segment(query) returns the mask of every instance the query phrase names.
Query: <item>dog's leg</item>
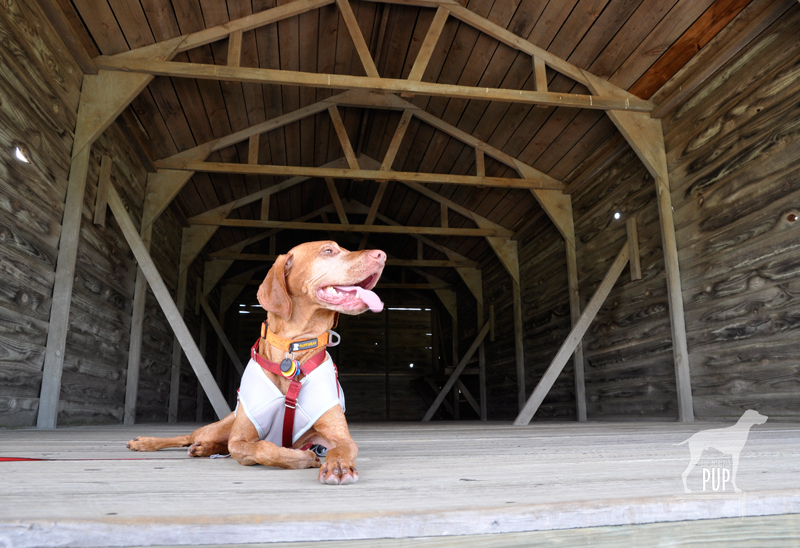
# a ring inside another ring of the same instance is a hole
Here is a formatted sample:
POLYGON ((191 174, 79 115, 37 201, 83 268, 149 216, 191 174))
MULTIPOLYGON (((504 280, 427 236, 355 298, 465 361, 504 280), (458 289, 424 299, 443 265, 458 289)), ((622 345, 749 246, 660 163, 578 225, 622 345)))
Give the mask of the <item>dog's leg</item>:
POLYGON ((261 464, 267 466, 274 466, 287 469, 299 469, 319 467, 320 462, 317 456, 312 452, 279 447, 272 443, 264 440, 259 441, 258 433, 244 413, 240 413, 233 425, 228 442, 228 448, 232 457, 236 459, 240 464, 245 465, 261 464))
POLYGON ((213 454, 227 453, 227 440, 235 416, 232 412, 222 420, 202 427, 196 430, 192 434, 168 438, 146 437, 138 437, 128 442, 127 447, 134 451, 147 452, 176 447, 190 447, 189 456, 209 456, 213 454))
POLYGON ((184 435, 171 438, 143 437, 138 437, 127 442, 127 446, 130 450, 144 452, 158 451, 162 449, 180 447, 186 447, 190 445, 190 441, 191 435, 184 435))
POLYGON ((359 477, 355 464, 358 448, 350 435, 346 420, 341 406, 337 405, 325 413, 315 424, 313 428, 317 434, 327 441, 326 445, 329 449, 327 453, 325 462, 320 469, 319 476, 320 483, 334 485, 343 485, 357 482, 359 477))
MULTIPOLYGON (((736 482, 736 478, 740 456, 738 451, 735 450, 731 453, 732 457, 732 474, 731 482, 735 493, 741 493, 742 491, 737 487, 736 482)), ((741 451, 741 449, 738 450, 741 451)))
POLYGON ((228 440, 235 418, 233 413, 231 413, 220 421, 207 425, 196 430, 191 436, 188 452, 189 456, 194 457, 208 457, 212 455, 228 453, 228 440))
POLYGON ((689 447, 690 451, 690 461, 686 468, 682 474, 682 478, 684 489, 686 493, 691 493, 691 491, 687 485, 687 479, 690 473, 700 459, 702 455, 703 449, 701 446, 698 450, 697 446, 690 443, 689 447))

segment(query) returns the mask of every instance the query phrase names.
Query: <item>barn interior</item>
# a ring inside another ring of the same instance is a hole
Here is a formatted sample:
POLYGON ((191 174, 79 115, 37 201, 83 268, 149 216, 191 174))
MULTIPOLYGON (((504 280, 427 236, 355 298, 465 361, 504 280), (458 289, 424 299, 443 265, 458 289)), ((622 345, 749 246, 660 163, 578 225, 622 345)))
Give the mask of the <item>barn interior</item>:
MULTIPOLYGON (((347 418, 379 460, 385 439, 428 439, 435 455, 471 440, 481 449, 466 458, 480 468, 498 449, 488 438, 536 453, 540 441, 562 457, 537 463, 545 477, 581 451, 559 448, 558 431, 597 445, 598 469, 616 462, 616 437, 656 436, 630 455, 631 462, 678 461, 677 475, 658 476, 683 496, 679 473, 687 461, 670 446, 711 423, 733 424, 750 408, 768 417, 758 458, 769 480, 750 484, 752 520, 741 531, 797 532, 800 507, 800 486, 787 479, 797 455, 799 283, 800 112, 800 4, 794 0, 4 0, 0 4, 0 399, 1 457, 91 459, 77 439, 91 439, 108 459, 127 457, 123 441, 147 428, 168 434, 224 416, 234 407, 241 373, 265 316, 255 292, 277 256, 306 241, 333 240, 348 250, 384 249, 389 259, 376 291, 385 303, 384 312, 340 317, 341 345, 331 349, 347 399, 347 418), (116 435, 122 444, 117 452, 105 448, 116 435)), ((398 537, 503 533, 740 517, 741 498, 684 500, 658 507, 664 488, 637 515, 632 497, 607 504, 630 511, 584 519, 597 496, 565 494, 558 511, 575 519, 556 521, 542 506, 558 489, 525 502, 526 512, 501 511, 494 529, 452 504, 432 507, 452 529, 403 513, 419 527, 381 523, 392 505, 376 509, 371 532, 308 533, 307 541, 373 539, 387 526, 398 537)), ((19 522, 39 518, 35 493, 18 491, 18 509, 0 511, 0 521, 24 544, 19 522)), ((94 545, 138 545, 124 532, 126 525, 108 517, 108 536, 92 537, 94 545)), ((51 545, 62 535, 55 506, 32 545, 51 545)), ((99 523, 76 513, 75 541, 99 523)), ((236 542, 262 542, 269 525, 263 522, 236 542)), ((620 477, 609 471, 593 492, 607 494, 620 477)), ((420 446, 396 457, 403 467, 426 454, 420 446)), ((460 497, 481 498, 477 486, 455 483, 460 497)), ((163 530, 153 525, 139 545, 157 545, 163 530)), ((33 462, 5 462, 27 478, 33 462)), ((498 494, 474 510, 506 504, 498 494)), ((630 493, 648 495, 644 482, 630 493)))

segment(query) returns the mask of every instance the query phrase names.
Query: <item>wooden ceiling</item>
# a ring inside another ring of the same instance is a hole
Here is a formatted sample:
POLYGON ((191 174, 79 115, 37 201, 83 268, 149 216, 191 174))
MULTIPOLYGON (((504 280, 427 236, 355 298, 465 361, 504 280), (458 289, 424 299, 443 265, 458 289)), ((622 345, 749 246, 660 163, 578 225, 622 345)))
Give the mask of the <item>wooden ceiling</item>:
MULTIPOLYGON (((643 98, 649 98, 751 2, 744 0, 468 0, 466 8, 562 58, 643 98)), ((132 104, 124 119, 155 161, 314 103, 340 92, 326 89, 157 77, 132 104)), ((619 142, 617 131, 603 111, 423 96, 408 99, 422 109, 559 180, 574 179, 595 151, 619 142)), ((89 56, 116 54, 207 28, 276 6, 276 0, 46 0, 57 3, 89 56)), ((364 76, 364 69, 336 3, 243 34, 241 66, 364 76)), ((446 22, 422 81, 485 87, 535 90, 531 58, 451 17, 446 22)), ((381 77, 407 78, 436 12, 434 8, 353 0, 351 6, 381 77)), ((342 148, 326 111, 260 136, 258 161, 263 164, 319 166, 343 157, 342 148)), ((436 173, 475 174, 475 149, 414 118, 398 152, 393 169, 436 173)), ((528 190, 428 184, 432 190, 513 231, 531 226, 531 218, 549 222, 528 190)), ((187 218, 289 178, 197 173, 176 198, 177 209, 187 218)), ((350 107, 339 109, 355 151, 381 162, 401 117, 401 112, 350 107)), ((399 183, 389 182, 379 212, 404 225, 439 225, 441 205, 399 183)), ((291 221, 332 203, 324 180, 313 179, 277 194, 270 204, 269 219, 291 221)), ((418 243, 407 236, 372 234, 368 242, 398 257, 416 257, 418 243)), ((181 53, 173 60, 226 65, 227 39, 181 53)), ((483 238, 431 237, 473 260, 486 260, 491 251, 483 238)), ((378 187, 377 182, 336 180, 341 198, 370 206, 378 187)), ((259 230, 223 227, 213 238, 206 251, 219 250, 256 234, 259 230)), ((567 93, 589 93, 580 84, 548 69, 548 91, 567 93)), ((212 154, 208 161, 248 163, 247 141, 212 154)), ((328 235, 287 231, 279 234, 278 253, 301 241, 328 235)), ((486 157, 486 176, 517 177, 512 169, 486 157)), ((231 218, 260 218, 260 202, 232 212, 231 218)), ((473 223, 450 210, 448 225, 472 227, 473 223)), ((333 234, 346 247, 357 247, 360 238, 333 234)), ((255 253, 267 253, 266 240, 246 250, 255 253)), ((439 253, 426 247, 425 258, 445 258, 439 253)), ((451 275, 449 270, 430 270, 443 278, 451 275)), ((362 223, 365 216, 354 215, 354 223, 362 223)))

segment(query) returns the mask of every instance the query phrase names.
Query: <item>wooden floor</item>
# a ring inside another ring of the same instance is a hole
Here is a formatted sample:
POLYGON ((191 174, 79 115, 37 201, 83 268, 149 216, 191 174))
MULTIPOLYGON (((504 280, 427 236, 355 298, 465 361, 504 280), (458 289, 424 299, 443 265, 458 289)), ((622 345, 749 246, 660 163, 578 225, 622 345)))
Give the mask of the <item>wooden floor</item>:
MULTIPOLYGON (((702 467, 715 465, 706 459, 688 477, 693 494, 684 493, 680 477, 689 460, 687 445, 675 446, 700 430, 727 425, 704 423, 553 423, 516 427, 503 423, 353 424, 352 433, 360 447, 358 466, 362 479, 355 485, 340 487, 318 485, 315 470, 287 471, 262 467, 242 467, 231 459, 189 459, 182 449, 145 454, 128 452, 124 441, 137 435, 173 435, 191 430, 193 425, 154 425, 72 428, 53 431, 0 430, 0 456, 53 459, 45 461, 0 463, 0 546, 115 546, 226 545, 285 542, 344 541, 330 546, 442 546, 465 543, 464 534, 473 546, 522 546, 545 541, 562 545, 624 545, 622 539, 666 538, 675 547, 699 538, 750 539, 735 546, 793 545, 800 531, 800 509, 800 424, 769 423, 753 427, 741 456, 737 483, 744 493, 702 491, 702 467)), ((722 454, 707 450, 705 459, 722 458, 722 454)))

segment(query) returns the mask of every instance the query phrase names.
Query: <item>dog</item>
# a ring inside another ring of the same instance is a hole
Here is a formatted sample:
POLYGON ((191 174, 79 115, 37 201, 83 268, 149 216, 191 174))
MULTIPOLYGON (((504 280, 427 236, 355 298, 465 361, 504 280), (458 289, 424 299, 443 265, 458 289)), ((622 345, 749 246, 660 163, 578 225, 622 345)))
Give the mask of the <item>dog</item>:
POLYGON ((324 350, 328 342, 328 331, 334 327, 340 313, 356 315, 369 310, 380 312, 384 305, 371 290, 379 279, 386 262, 386 254, 379 250, 351 252, 330 241, 303 243, 277 258, 258 291, 258 301, 267 312, 267 321, 262 327, 262 336, 254 346, 240 386, 236 410, 218 422, 197 429, 192 434, 173 438, 138 437, 128 442, 128 448, 135 451, 152 451, 172 447, 188 447, 189 456, 201 457, 228 453, 242 465, 260 464, 290 469, 319 468, 319 483, 339 485, 355 483, 359 476, 355 464, 358 448, 350 435, 344 412, 344 399, 333 362, 324 350), (315 444, 328 449, 324 465, 315 452, 308 449, 315 444), (293 422, 288 422, 287 416, 294 416, 293 422), (285 421, 281 429, 281 415, 285 421))
POLYGON ((750 429, 755 424, 764 424, 768 418, 754 410, 746 410, 734 426, 702 431, 696 433, 686 440, 674 445, 682 445, 688 443, 690 451, 690 462, 682 474, 684 489, 687 494, 691 492, 687 485, 687 477, 700 459, 705 449, 713 448, 725 454, 730 454, 732 458, 732 485, 736 493, 742 493, 736 485, 736 477, 740 454, 748 438, 750 429))

